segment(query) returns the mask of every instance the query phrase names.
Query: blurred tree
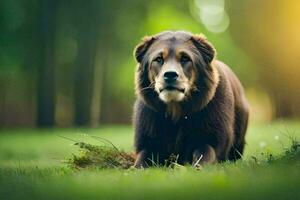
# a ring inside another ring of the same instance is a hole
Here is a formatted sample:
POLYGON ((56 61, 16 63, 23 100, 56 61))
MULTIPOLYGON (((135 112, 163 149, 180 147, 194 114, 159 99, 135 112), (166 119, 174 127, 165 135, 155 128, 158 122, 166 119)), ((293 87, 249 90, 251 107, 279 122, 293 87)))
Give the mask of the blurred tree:
POLYGON ((103 10, 103 16, 101 21, 106 28, 100 30, 101 34, 99 46, 100 48, 100 52, 106 52, 101 54, 103 76, 101 94, 100 110, 98 123, 129 123, 131 119, 131 115, 134 98, 134 71, 135 67, 133 55, 133 49, 146 30, 143 26, 148 13, 148 5, 145 0, 135 1, 137 0, 131 0, 125 1, 116 0, 112 1, 107 1, 104 5, 102 2, 103 10))
POLYGON ((76 9, 74 14, 74 18, 77 22, 76 27, 77 31, 78 54, 75 63, 75 91, 74 89, 75 94, 74 98, 75 108, 75 116, 74 120, 76 125, 90 125, 91 107, 91 102, 93 87, 95 59, 96 53, 98 30, 97 19, 98 21, 98 12, 99 14, 97 3, 96 1, 89 1, 89 4, 85 1, 76 1, 76 9))
POLYGON ((56 24, 57 2, 56 0, 42 0, 40 3, 41 6, 40 11, 40 16, 37 16, 41 19, 40 28, 40 38, 41 62, 38 68, 37 99, 38 97, 37 104, 37 126, 53 126, 55 121, 55 87, 54 72, 55 68, 54 57, 55 32, 56 28, 56 24))
POLYGON ((2 0, 0 3, 0 25, 1 29, 0 34, 0 94, 0 115, 1 117, 0 126, 34 126, 36 123, 36 99, 36 69, 39 64, 40 56, 39 39, 37 36, 41 29, 38 23, 37 12, 38 8, 37 1, 23 2, 15 0, 2 0))

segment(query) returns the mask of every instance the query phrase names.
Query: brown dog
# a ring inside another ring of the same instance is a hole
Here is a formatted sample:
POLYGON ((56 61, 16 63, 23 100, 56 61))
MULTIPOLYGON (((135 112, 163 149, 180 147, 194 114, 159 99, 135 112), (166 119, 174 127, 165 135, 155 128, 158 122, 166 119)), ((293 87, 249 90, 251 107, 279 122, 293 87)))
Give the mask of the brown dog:
POLYGON ((239 81, 232 71, 222 62, 215 60, 215 48, 202 36, 180 31, 173 32, 169 31, 145 38, 136 48, 134 54, 138 64, 136 72, 136 88, 137 98, 134 110, 135 144, 137 157, 135 167, 145 167, 150 166, 154 163, 158 165, 164 164, 171 154, 177 155, 179 164, 211 163, 228 160, 234 161, 240 158, 243 152, 248 121, 248 106, 243 89, 239 81))

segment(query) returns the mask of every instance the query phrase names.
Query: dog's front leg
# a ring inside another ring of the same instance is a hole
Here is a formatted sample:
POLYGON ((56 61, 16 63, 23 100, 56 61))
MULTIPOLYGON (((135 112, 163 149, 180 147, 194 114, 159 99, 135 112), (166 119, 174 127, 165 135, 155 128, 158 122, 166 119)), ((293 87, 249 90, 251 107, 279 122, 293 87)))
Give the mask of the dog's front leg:
POLYGON ((139 152, 138 151, 137 155, 134 165, 135 168, 144 168, 148 167, 147 160, 148 158, 146 150, 143 150, 139 152))
POLYGON ((204 164, 209 164, 217 162, 217 159, 215 150, 209 145, 205 145, 205 146, 200 148, 196 148, 193 152, 193 160, 192 162, 193 166, 200 166, 204 164))

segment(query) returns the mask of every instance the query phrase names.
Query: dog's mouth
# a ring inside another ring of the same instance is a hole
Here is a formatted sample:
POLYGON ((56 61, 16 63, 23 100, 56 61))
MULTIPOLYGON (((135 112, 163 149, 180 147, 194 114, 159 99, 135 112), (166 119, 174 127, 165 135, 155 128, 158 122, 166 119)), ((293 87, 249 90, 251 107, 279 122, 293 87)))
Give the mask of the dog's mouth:
POLYGON ((183 88, 179 88, 175 86, 171 85, 169 85, 165 87, 160 89, 160 92, 165 91, 176 91, 176 90, 182 93, 186 92, 185 91, 185 89, 183 88))

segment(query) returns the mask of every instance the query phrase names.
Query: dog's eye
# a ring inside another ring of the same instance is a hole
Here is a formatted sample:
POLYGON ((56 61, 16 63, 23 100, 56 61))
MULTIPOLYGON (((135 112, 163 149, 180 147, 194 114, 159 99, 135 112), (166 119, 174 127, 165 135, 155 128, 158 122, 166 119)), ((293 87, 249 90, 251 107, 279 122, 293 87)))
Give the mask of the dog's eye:
POLYGON ((180 60, 180 63, 183 65, 191 61, 191 60, 187 55, 183 55, 180 60))
POLYGON ((160 56, 156 58, 153 60, 161 65, 163 65, 164 61, 162 57, 160 56))

